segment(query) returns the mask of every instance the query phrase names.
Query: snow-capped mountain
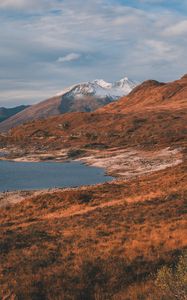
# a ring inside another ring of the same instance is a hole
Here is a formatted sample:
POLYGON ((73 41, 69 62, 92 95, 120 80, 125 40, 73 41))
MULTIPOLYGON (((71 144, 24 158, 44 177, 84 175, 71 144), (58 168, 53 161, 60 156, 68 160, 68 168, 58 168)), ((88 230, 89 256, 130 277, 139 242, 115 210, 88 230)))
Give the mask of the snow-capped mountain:
POLYGON ((86 95, 101 97, 107 97, 111 98, 115 100, 130 93, 139 83, 135 81, 130 80, 126 77, 122 79, 113 83, 111 83, 107 82, 102 79, 97 79, 91 82, 86 82, 74 85, 68 88, 66 88, 56 95, 58 96, 62 96, 66 94, 70 94, 75 97, 79 98, 86 95))
POLYGON ((102 80, 95 80, 91 82, 80 83, 64 89, 64 90, 53 97, 32 106, 2 122, 0 125, 0 131, 6 131, 16 126, 24 123, 29 121, 46 118, 56 115, 72 112, 89 112, 97 110, 97 109, 106 105, 130 93, 132 89, 138 85, 138 83, 129 79, 126 77, 114 83, 109 83, 102 80))

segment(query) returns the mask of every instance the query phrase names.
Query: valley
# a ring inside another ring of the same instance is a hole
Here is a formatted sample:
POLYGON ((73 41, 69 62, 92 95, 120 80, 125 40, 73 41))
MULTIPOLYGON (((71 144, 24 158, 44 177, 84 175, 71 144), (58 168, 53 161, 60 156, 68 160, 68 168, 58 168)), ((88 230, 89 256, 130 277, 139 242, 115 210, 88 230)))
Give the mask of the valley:
POLYGON ((187 37, 187 0, 86 0, 0 0, 0 194, 0 300, 187 300, 187 37))
POLYGON ((31 121, 37 120, 44 119, 48 117, 55 116, 63 114, 70 112, 89 112, 94 111, 99 108, 105 105, 113 102, 117 100, 122 96, 127 95, 132 89, 138 85, 138 82, 132 81, 126 77, 122 79, 113 83, 109 83, 102 80, 95 80, 91 82, 85 82, 74 85, 66 88, 62 91, 58 93, 54 96, 46 100, 40 102, 27 108, 24 112, 19 112, 9 116, 9 118, 0 124, 0 131, 5 132, 14 127, 25 123, 31 121))
POLYGON ((143 299, 148 300, 175 299, 164 294, 164 290, 157 286, 155 280, 157 272, 164 266, 172 266, 176 264, 180 256, 187 248, 187 223, 186 219, 187 179, 187 75, 178 80, 168 83, 160 83, 156 81, 147 81, 134 88, 130 94, 93 112, 73 112, 32 121, 16 127, 7 132, 0 132, 0 152, 6 153, 0 160, 19 162, 61 162, 70 161, 81 162, 87 165, 104 168, 108 175, 115 177, 114 181, 73 188, 53 188, 41 190, 8 192, 0 194, 0 217, 1 221, 0 242, 1 259, 0 278, 1 288, 0 297, 25 300, 39 299, 86 300, 136 300, 143 299))

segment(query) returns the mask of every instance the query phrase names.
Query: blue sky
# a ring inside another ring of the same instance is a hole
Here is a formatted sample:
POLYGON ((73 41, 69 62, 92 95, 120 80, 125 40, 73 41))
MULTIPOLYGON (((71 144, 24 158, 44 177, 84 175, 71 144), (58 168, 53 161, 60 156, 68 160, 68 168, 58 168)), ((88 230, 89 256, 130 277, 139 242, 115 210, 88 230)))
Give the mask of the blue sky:
POLYGON ((141 81, 152 78, 162 81, 167 81, 175 79, 187 73, 187 0, 89 0, 85 1, 79 0, 0 0, 0 7, 0 95, 0 106, 12 106, 24 103, 34 103, 47 98, 57 93, 67 86, 80 82, 102 78, 108 81, 114 81, 126 76, 132 79, 141 81))
POLYGON ((145 10, 153 10, 151 11, 158 10, 166 9, 170 10, 177 11, 184 13, 186 13, 187 9, 187 4, 186 0, 144 0, 120 0, 118 1, 114 0, 110 0, 114 3, 118 2, 119 3, 123 5, 127 5, 137 8, 145 10))

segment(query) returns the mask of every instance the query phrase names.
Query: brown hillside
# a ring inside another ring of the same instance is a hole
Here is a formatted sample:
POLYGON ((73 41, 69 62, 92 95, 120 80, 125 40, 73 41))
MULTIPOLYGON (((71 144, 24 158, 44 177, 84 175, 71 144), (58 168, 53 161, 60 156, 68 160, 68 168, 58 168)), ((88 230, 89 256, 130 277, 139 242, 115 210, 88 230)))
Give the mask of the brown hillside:
POLYGON ((31 122, 11 130, 9 136, 8 143, 36 148, 40 149, 45 147, 53 149, 76 147, 82 147, 87 148, 99 145, 103 147, 109 147, 118 146, 119 147, 130 146, 155 147, 177 145, 183 145, 187 137, 187 80, 185 76, 182 79, 168 84, 159 83, 155 81, 147 81, 138 87, 128 96, 93 113, 71 113, 53 117, 43 120, 31 122))
POLYGON ((48 193, 28 199, 14 206, 10 206, 0 210, 0 257, 1 261, 0 278, 1 289, 0 294, 1 300, 6 295, 12 295, 12 299, 26 300, 39 299, 75 299, 79 300, 86 299, 128 300, 134 299, 159 300, 164 299, 153 283, 153 274, 163 265, 170 264, 177 260, 178 255, 187 247, 186 214, 186 199, 187 195, 186 176, 186 164, 166 170, 124 183, 120 182, 93 187, 83 188, 78 190, 60 191, 52 194, 48 193))
POLYGON ((61 116, 51 118, 47 120, 29 123, 20 127, 18 127, 12 130, 8 139, 2 138, 2 145, 5 143, 24 147, 28 149, 56 149, 76 147, 77 148, 82 147, 86 149, 98 147, 128 147, 132 146, 139 147, 162 147, 176 145, 182 146, 185 142, 187 138, 187 111, 182 108, 177 110, 165 110, 149 111, 145 112, 141 111, 139 113, 131 112, 127 114, 92 113, 81 113, 68 114, 61 116))
POLYGON ((44 119, 49 117, 58 115, 63 114, 69 112, 85 112, 94 111, 100 107, 107 104, 111 102, 109 98, 100 98, 98 99, 93 96, 85 96, 84 98, 76 99, 70 98, 65 95, 63 96, 57 96, 41 102, 27 108, 22 112, 17 113, 13 116, 11 116, 8 120, 4 121, 0 124, 0 131, 6 131, 12 128, 21 124, 35 120, 44 119))
POLYGON ((176 81, 168 83, 160 83, 153 80, 149 80, 144 82, 133 90, 128 96, 124 97, 117 102, 111 104, 106 107, 99 110, 100 112, 119 113, 124 113, 128 111, 137 111, 147 109, 178 109, 183 107, 187 108, 187 76, 183 76, 182 78, 176 81))
POLYGON ((113 101, 111 98, 105 96, 97 98, 96 96, 89 95, 85 95, 79 98, 67 94, 60 96, 56 96, 36 104, 29 107, 24 110, 24 112, 20 112, 11 117, 7 120, 1 122, 0 127, 0 132, 5 132, 12 128, 30 121, 43 119, 52 116, 63 114, 69 112, 87 112, 94 111, 99 108, 113 101))
MULTIPOLYGON (((163 294, 162 290, 155 285, 155 273, 163 266, 175 266, 181 253, 187 248, 187 220, 186 216, 187 190, 187 75, 179 80, 166 84, 153 81, 146 81, 128 96, 115 103, 91 113, 71 113, 31 122, 13 129, 0 139, 1 145, 11 150, 10 156, 23 158, 30 154, 44 154, 49 160, 52 153, 68 153, 70 159, 94 155, 96 159, 108 159, 111 166, 117 153, 121 169, 126 170, 128 161, 121 156, 125 151, 132 154, 128 162, 132 164, 133 177, 121 177, 110 183, 74 189, 44 191, 37 194, 26 192, 23 200, 15 205, 9 205, 0 208, 0 299, 29 300, 171 300, 176 298, 163 294), (145 153, 140 159, 143 166, 151 169, 150 173, 135 173, 132 162, 137 160, 138 153, 145 153), (174 159, 168 167, 169 158, 162 159, 160 153, 167 152, 166 146, 173 152, 174 159), (154 169, 155 160, 162 168, 154 169), (151 159, 145 159, 150 155, 151 159)), ((6 195, 1 195, 0 204, 5 200, 6 195)))

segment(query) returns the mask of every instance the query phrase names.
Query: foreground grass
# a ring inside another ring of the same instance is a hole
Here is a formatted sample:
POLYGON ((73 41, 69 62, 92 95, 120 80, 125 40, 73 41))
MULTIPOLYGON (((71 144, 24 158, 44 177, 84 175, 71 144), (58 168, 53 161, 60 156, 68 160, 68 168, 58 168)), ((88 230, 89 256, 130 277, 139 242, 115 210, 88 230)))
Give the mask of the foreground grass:
POLYGON ((156 279, 156 284, 162 291, 162 292, 166 299, 186 300, 187 298, 187 251, 185 251, 179 258, 178 262, 173 268, 164 266, 158 272, 156 279))
POLYGON ((32 299, 102 299, 164 299, 162 295, 158 294, 158 289, 154 287, 154 274, 163 266, 168 266, 176 261, 181 252, 187 247, 186 212, 187 185, 186 176, 186 164, 178 166, 127 182, 119 182, 77 190, 61 191, 51 194, 50 193, 32 198, 14 206, 8 206, 0 211, 0 286, 0 298, 7 296, 11 299, 27 300, 32 299))

